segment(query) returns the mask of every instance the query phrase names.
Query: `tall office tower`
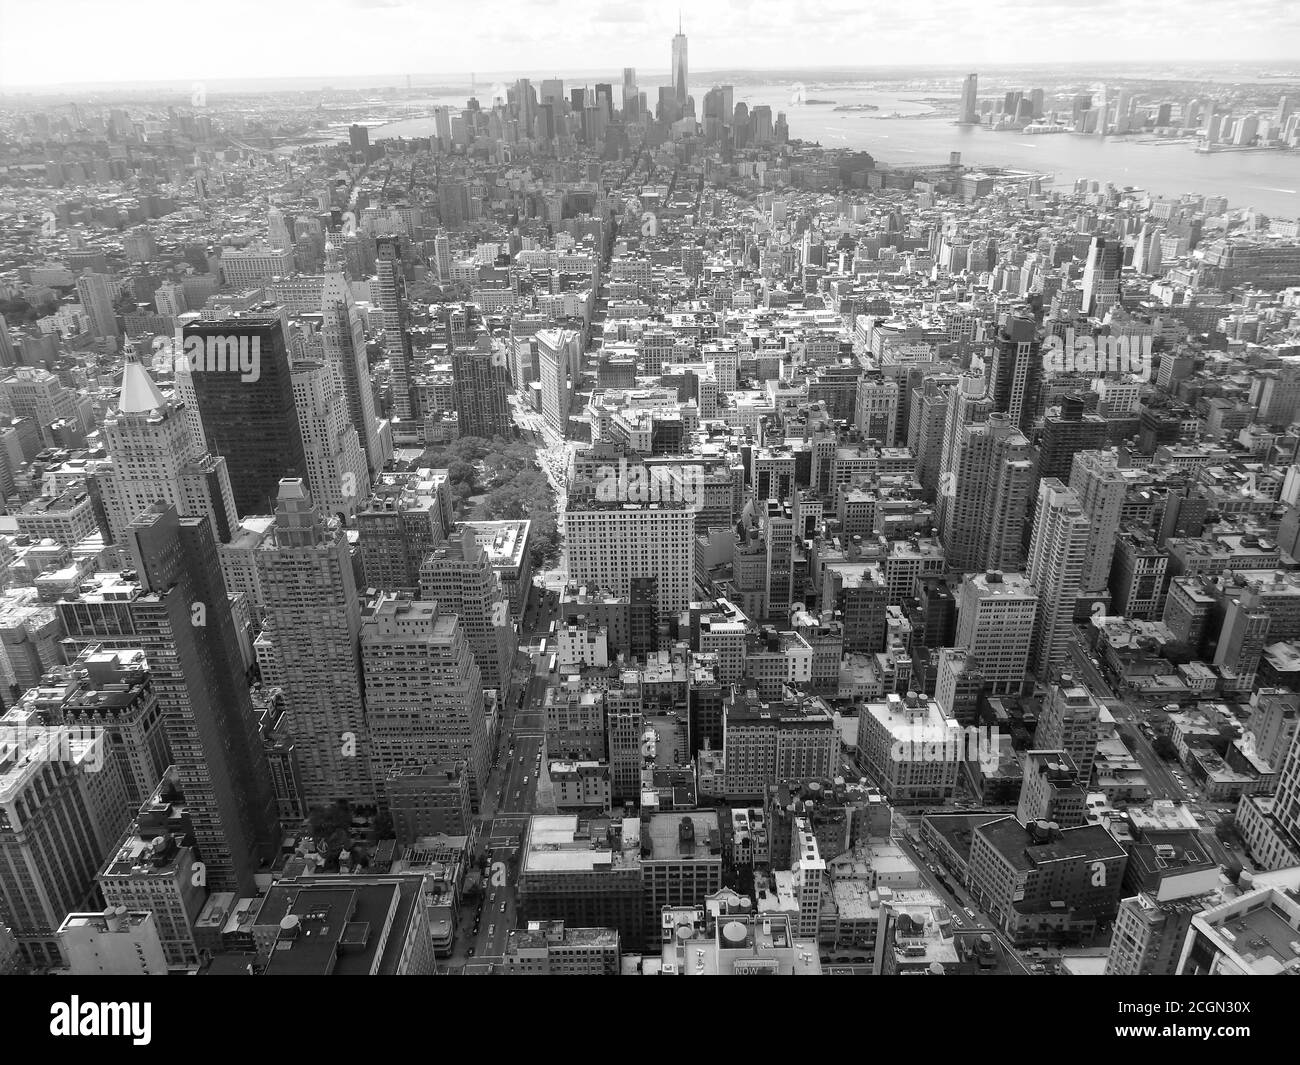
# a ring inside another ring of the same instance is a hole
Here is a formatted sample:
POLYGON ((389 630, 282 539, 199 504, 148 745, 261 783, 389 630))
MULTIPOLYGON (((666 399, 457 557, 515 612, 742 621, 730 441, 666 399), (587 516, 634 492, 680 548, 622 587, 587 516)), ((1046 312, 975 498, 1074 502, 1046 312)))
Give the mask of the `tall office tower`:
POLYGON ((954 377, 946 377, 941 379, 927 378, 921 389, 913 390, 911 398, 911 411, 908 421, 907 445, 916 460, 916 476, 924 491, 926 500, 933 500, 938 496, 940 470, 948 408, 953 396, 954 377))
POLYGON ((17 705, 24 710, 36 711, 42 724, 92 731, 96 729, 108 729, 122 762, 127 802, 137 806, 151 794, 170 761, 164 725, 147 663, 140 649, 107 650, 92 646, 79 654, 71 665, 57 667, 44 674, 39 685, 29 689, 17 705))
POLYGON ((423 470, 413 479, 404 478, 395 482, 387 478, 375 488, 370 498, 357 515, 358 542, 366 587, 385 591, 418 593, 420 585, 420 568, 428 554, 446 539, 442 502, 450 509, 449 493, 446 478, 435 483, 432 470, 423 470))
POLYGON ((337 366, 341 378, 350 423, 355 430, 364 454, 371 479, 377 477, 389 457, 383 454, 365 346, 364 325, 354 302, 338 250, 327 241, 325 273, 322 289, 322 353, 327 363, 337 366))
POLYGON ((993 401, 993 409, 1007 414, 1013 424, 1026 433, 1032 430, 1037 415, 1043 368, 1041 349, 1041 334, 1036 322, 1031 317, 1008 313, 1001 316, 995 344, 990 383, 990 394, 993 401))
POLYGON ((972 371, 961 375, 948 401, 939 460, 937 517, 940 529, 946 527, 947 513, 951 506, 957 484, 957 470, 964 426, 986 421, 993 409, 992 399, 988 396, 987 385, 981 373, 972 371))
POLYGON ((355 123, 349 127, 349 144, 352 155, 359 158, 360 162, 368 162, 370 145, 368 128, 355 123))
POLYGON ((678 616, 691 599, 695 561, 694 511, 679 503, 592 503, 567 509, 564 516, 568 555, 568 579, 598 587, 614 595, 628 595, 635 578, 658 578, 658 615, 661 620, 678 616))
POLYGON ((1124 502, 1133 478, 1128 471, 1120 469, 1116 452, 1089 450, 1079 452, 1074 456, 1069 483, 1071 489, 1077 493, 1090 522, 1089 535, 1081 578, 1081 588, 1087 592, 1107 588, 1115 547, 1115 538, 1119 531, 1124 502))
POLYGON ((435 603, 382 594, 362 613, 361 646, 374 777, 381 797, 386 797, 385 782, 396 769, 462 761, 468 766, 472 807, 477 813, 486 788, 491 759, 484 710, 484 685, 458 617, 435 603))
POLYGON ((276 803, 225 586, 208 521, 198 517, 179 517, 174 506, 158 504, 132 521, 128 539, 143 592, 129 604, 131 622, 150 667, 181 789, 184 793, 210 890, 235 890, 241 895, 257 894, 253 876, 274 854, 279 841, 276 803))
POLYGON ((183 408, 162 395, 133 351, 126 358, 118 406, 106 415, 102 430, 111 465, 100 466, 98 477, 110 532, 115 543, 124 544, 128 525, 136 516, 157 501, 174 505, 180 515, 208 517, 216 542, 229 542, 239 523, 225 458, 203 452, 195 443, 183 408))
POLYGON ((1121 242, 1096 235, 1091 241, 1083 276, 1083 298, 1081 308, 1083 314, 1096 317, 1103 317, 1114 304, 1121 302, 1121 284, 1123 260, 1123 246, 1121 242))
POLYGON ((966 575, 958 594, 958 618, 954 644, 972 658, 982 673, 991 694, 1018 694, 1023 687, 1029 664, 1039 600, 1038 592, 1022 574, 993 572, 966 575))
POLYGON ((438 279, 442 283, 446 283, 450 280, 451 264, 450 238, 446 230, 440 227, 435 234, 434 243, 434 261, 438 279))
POLYGON ((277 207, 270 207, 267 213, 268 231, 267 242, 271 247, 281 251, 292 249, 294 243, 290 224, 286 219, 282 210, 277 207))
POLYGON ((1019 570, 1023 565, 1022 532, 1032 495, 1033 465, 1029 442, 1004 413, 991 413, 987 421, 960 426, 958 444, 954 451, 954 476, 941 527, 948 567, 957 571, 990 570, 1019 570))
POLYGON ((483 333, 474 344, 453 345, 452 356, 453 381, 460 436, 513 438, 514 430, 508 399, 510 385, 503 343, 483 333))
POLYGON ((60 964, 58 929, 67 913, 85 908, 94 898, 94 877, 127 822, 128 805, 120 760, 105 729, 42 727, 37 712, 16 706, 0 718, 0 814, 4 828, 0 838, 0 926, 8 926, 28 963, 43 966, 60 964))
POLYGON ((680 109, 684 109, 687 103, 688 95, 688 72, 687 39, 682 30, 679 14, 679 32, 673 37, 672 48, 673 96, 680 109))
POLYGON ((380 310, 384 333, 384 347, 389 359, 394 417, 408 422, 413 416, 410 374, 410 340, 407 324, 407 307, 400 241, 399 237, 387 236, 376 238, 376 284, 373 290, 376 302, 380 310))
POLYGON ((1096 119, 1095 132, 1100 136, 1104 136, 1108 131, 1107 123, 1108 109, 1107 89, 1103 83, 1096 101, 1096 119))
POLYGON ((1044 418, 1037 459, 1037 477, 1042 478, 1053 477, 1069 483, 1075 457, 1082 453, 1104 447, 1107 441, 1108 423, 1106 418, 1086 411, 1084 393, 1074 393, 1062 397, 1058 408, 1049 410, 1044 418))
POLYGON ((623 69, 622 92, 622 106, 624 124, 630 124, 639 120, 639 90, 637 84, 635 68, 627 67, 623 69))
POLYGON ((1076 599, 1080 595, 1083 566, 1091 524, 1082 507, 1078 494, 1064 485, 1059 479, 1050 478, 1040 482, 1025 574, 1039 593, 1033 662, 1036 672, 1046 678, 1051 668, 1067 661, 1076 599))
POLYGON ((581 364, 581 333, 571 329, 541 330, 536 334, 538 365, 541 387, 543 417, 548 427, 562 438, 567 438, 569 409, 574 385, 581 364))
POLYGON ((226 458, 235 507, 241 516, 271 511, 281 478, 306 476, 306 463, 295 403, 285 333, 281 319, 265 314, 211 321, 196 321, 183 327, 187 347, 193 338, 203 339, 203 354, 194 353, 184 362, 208 448, 226 458))
POLYGON ((79 299, 89 318, 92 332, 97 338, 116 340, 120 335, 107 276, 97 272, 87 272, 77 279, 76 287, 79 299))
POLYGON ((510 620, 509 601, 488 554, 478 542, 473 529, 462 527, 449 540, 432 551, 420 567, 420 599, 436 601, 442 610, 456 613, 477 664, 484 688, 505 690, 509 685, 517 643, 510 620))
POLYGON ((1041 750, 1067 752, 1076 769, 1079 783, 1086 787, 1091 778, 1096 757, 1102 710, 1101 705, 1086 687, 1076 682, 1070 674, 1062 674, 1059 681, 1050 684, 1048 695, 1041 708, 1034 740, 1035 746, 1041 750))
POLYGON ((375 794, 362 692, 359 644, 361 604, 353 572, 346 531, 336 519, 324 520, 301 479, 285 479, 280 483, 272 536, 257 549, 258 573, 282 679, 287 728, 297 747, 304 800, 308 806, 329 805, 340 799, 364 803, 374 802, 375 794))
POLYGON ((345 521, 353 517, 361 504, 368 498, 370 478, 365 456, 348 414, 342 379, 336 364, 313 360, 305 360, 293 364, 291 377, 307 469, 307 484, 312 496, 326 512, 342 516, 345 521))
POLYGON ((977 87, 978 79, 976 73, 971 73, 966 78, 963 85, 960 108, 960 117, 959 121, 963 124, 978 124, 979 120, 978 110, 977 87))

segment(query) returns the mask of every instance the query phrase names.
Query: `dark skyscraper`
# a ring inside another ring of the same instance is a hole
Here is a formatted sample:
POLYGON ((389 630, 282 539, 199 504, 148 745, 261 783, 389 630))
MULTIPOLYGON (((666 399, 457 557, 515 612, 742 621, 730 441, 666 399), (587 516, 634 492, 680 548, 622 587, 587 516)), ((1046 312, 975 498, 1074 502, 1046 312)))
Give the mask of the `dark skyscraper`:
POLYGON ((368 129, 358 124, 352 124, 349 129, 350 149, 354 156, 360 156, 362 161, 368 161, 370 147, 368 129))
POLYGON ((999 323, 990 382, 990 395, 993 401, 993 410, 1006 413, 1013 425, 1028 435, 1034 424, 1042 376, 1041 340, 1036 322, 1030 317, 1013 314, 1003 314, 999 323))
POLYGON ((509 380, 504 349, 500 343, 483 334, 474 345, 454 345, 452 352, 453 381, 460 435, 489 438, 499 436, 509 439, 513 434, 513 424, 508 401, 509 380))
POLYGON ((222 574, 207 517, 178 518, 175 507, 158 504, 132 521, 127 537, 143 592, 130 605, 131 620, 152 673, 167 735, 210 890, 235 890, 241 895, 256 895, 254 875, 278 844, 276 805, 222 574))
POLYGON ((293 391, 284 329, 278 317, 262 315, 192 323, 184 328, 187 354, 193 346, 191 337, 204 339, 204 355, 191 354, 189 375, 209 450, 226 458, 235 503, 240 516, 272 513, 281 478, 307 476, 306 462, 293 391))
POLYGON ((1083 275, 1083 295, 1081 311, 1086 315, 1100 317, 1106 314, 1115 303, 1120 302, 1121 292, 1121 278, 1124 248, 1121 242, 1097 236, 1092 239, 1083 275))

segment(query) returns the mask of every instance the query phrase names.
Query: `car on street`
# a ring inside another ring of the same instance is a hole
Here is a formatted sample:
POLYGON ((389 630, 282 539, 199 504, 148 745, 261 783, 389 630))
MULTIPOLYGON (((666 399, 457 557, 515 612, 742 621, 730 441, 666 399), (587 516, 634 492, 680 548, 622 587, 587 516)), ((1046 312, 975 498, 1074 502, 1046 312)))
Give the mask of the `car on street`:
POLYGON ((506 912, 507 905, 504 901, 500 905, 499 910, 502 914, 506 912))

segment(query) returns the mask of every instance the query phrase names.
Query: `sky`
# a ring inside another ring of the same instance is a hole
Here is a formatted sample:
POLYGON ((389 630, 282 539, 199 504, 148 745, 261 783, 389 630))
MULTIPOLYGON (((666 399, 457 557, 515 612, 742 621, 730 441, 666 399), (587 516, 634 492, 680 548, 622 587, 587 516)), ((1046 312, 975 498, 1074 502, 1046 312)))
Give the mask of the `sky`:
MULTIPOLYGON (((485 0, 216 0, 203 4, 161 0, 0 0, 0 89, 60 84, 381 75, 422 77, 479 72, 573 73, 606 70, 611 80, 626 65, 648 78, 667 75, 678 8, 629 0, 485 0)), ((691 68, 699 71, 915 64, 934 66, 1028 65, 1090 61, 1136 62, 1214 60, 1253 61, 1288 71, 1300 67, 1300 5, 1291 0, 1197 0, 1146 4, 1125 0, 908 0, 885 9, 860 0, 691 0, 681 8, 691 68)))

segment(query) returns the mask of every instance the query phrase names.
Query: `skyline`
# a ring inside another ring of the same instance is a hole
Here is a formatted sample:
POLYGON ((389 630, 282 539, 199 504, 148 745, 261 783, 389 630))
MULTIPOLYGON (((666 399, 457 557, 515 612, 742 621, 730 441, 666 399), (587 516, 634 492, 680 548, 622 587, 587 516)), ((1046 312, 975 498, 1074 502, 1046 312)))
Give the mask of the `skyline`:
MULTIPOLYGON (((601 3, 584 22, 557 24, 542 0, 507 0, 495 9, 497 16, 468 42, 444 32, 457 13, 424 9, 407 0, 289 0, 270 11, 250 0, 227 3, 225 18, 204 26, 202 50, 186 48, 161 0, 136 2, 132 53, 145 61, 126 63, 121 49, 105 49, 122 17, 118 10, 85 0, 65 2, 55 64, 48 50, 31 47, 49 28, 44 12, 11 0, 0 0, 0 90, 283 78, 334 80, 385 76, 374 69, 376 50, 391 61, 393 79, 446 68, 435 76, 534 69, 539 54, 550 56, 552 72, 590 70, 591 55, 609 56, 609 69, 635 65, 646 79, 670 76, 670 43, 677 30, 677 9, 601 3), (375 47, 338 48, 340 25, 350 23, 354 40, 373 40, 375 47)), ((974 23, 957 17, 958 8, 945 0, 917 0, 904 15, 864 11, 842 0, 796 16, 775 0, 706 0, 682 11, 683 29, 701 71, 863 68, 864 52, 888 56, 891 67, 933 67, 934 57, 961 56, 961 65, 991 69, 1016 55, 1024 66, 1067 49, 1074 63, 1184 63, 1247 62, 1292 64, 1300 51, 1300 10, 1273 0, 1249 0, 1235 6, 1232 22, 1224 22, 1221 6, 1202 0, 1179 5, 1180 34, 1173 40, 1163 11, 1127 8, 1116 0, 1042 4, 1004 0, 983 9, 974 23), (1112 27, 1121 15, 1127 32, 1117 41, 1112 27)))

